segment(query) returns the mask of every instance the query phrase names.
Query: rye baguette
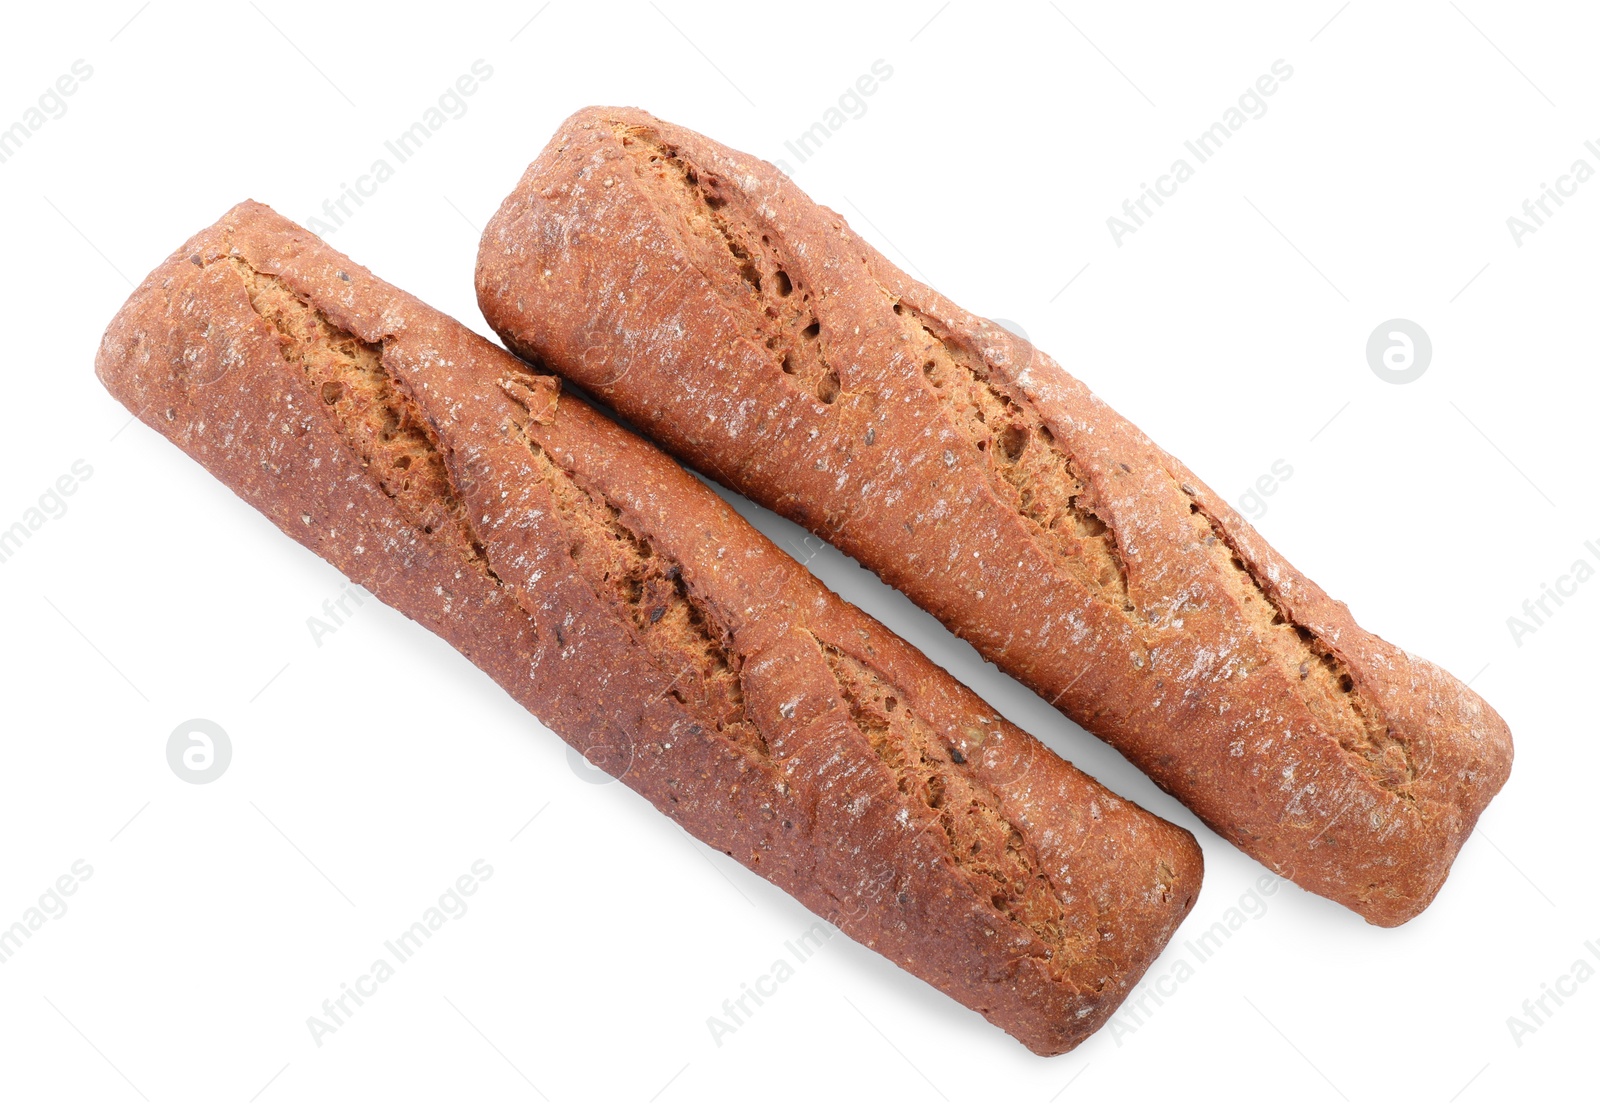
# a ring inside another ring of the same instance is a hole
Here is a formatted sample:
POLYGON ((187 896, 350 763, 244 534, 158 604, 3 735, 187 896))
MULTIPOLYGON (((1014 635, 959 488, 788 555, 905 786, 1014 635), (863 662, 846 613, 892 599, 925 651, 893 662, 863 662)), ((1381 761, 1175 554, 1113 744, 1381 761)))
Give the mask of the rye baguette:
MULTIPOLYGON (((246 202, 185 244, 143 282, 107 330, 96 371, 111 393, 295 539, 463 653, 525 707, 690 833, 783 888, 845 932, 994 1022, 1042 1055, 1070 1050, 1109 1017, 1194 903, 1202 862, 1192 835, 1116 797, 1003 719, 920 653, 829 591, 676 463, 465 327, 391 286, 266 207, 246 202)), ((617 892, 611 907, 629 908, 626 855, 609 857, 592 893, 617 892)))
POLYGON ((1449 674, 1359 628, 1346 609, 1280 557, 1225 500, 1033 346, 907 276, 771 165, 634 109, 588 108, 570 118, 503 203, 483 234, 476 277, 481 310, 512 350, 590 390, 683 461, 823 536, 897 587, 999 666, 1115 747, 1220 834, 1279 873, 1385 927, 1408 921, 1431 902, 1484 807, 1507 779, 1513 755, 1509 729, 1481 698, 1449 674))

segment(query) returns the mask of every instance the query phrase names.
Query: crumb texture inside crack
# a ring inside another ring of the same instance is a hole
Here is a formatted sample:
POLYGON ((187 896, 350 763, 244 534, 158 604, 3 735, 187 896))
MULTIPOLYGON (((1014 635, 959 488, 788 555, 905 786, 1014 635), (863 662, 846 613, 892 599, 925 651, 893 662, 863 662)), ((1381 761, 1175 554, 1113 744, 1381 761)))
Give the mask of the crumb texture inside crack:
POLYGON ((773 365, 782 373, 787 385, 827 406, 837 401, 841 390, 840 377, 826 359, 820 324, 813 307, 812 290, 795 277, 795 266, 783 257, 781 244, 759 226, 718 176, 688 162, 682 152, 646 128, 619 126, 615 131, 644 191, 658 212, 676 226, 680 238, 696 266, 724 296, 748 301, 758 332, 752 336, 770 352, 773 365))
POLYGON ((952 864, 994 909, 1030 931, 1042 946, 1041 955, 1059 969, 1098 953, 1095 943, 1106 929, 1104 916, 1099 928, 1069 924, 1065 912, 1074 895, 1059 892, 1044 870, 1034 846, 1001 811, 999 797, 962 767, 966 760, 959 749, 946 745, 935 730, 909 708, 904 694, 874 670, 834 646, 822 644, 822 650, 854 722, 895 779, 899 792, 934 819, 952 864))
POLYGON ((1056 563, 1081 581, 1093 596, 1132 617, 1136 611, 1128 592, 1126 570, 1113 533, 1095 510, 1086 480, 1079 474, 1074 461, 1027 400, 1018 401, 996 382, 984 357, 902 300, 892 307, 905 330, 908 351, 951 420, 973 450, 985 454, 990 483, 997 495, 1017 511, 1056 563))
POLYGON ((334 420, 343 439, 387 496, 394 500, 407 521, 423 533, 449 543, 465 560, 484 566, 481 551, 448 476, 443 457, 414 402, 397 388, 383 364, 383 349, 334 325, 322 312, 303 300, 281 278, 259 271, 237 255, 228 258, 244 283, 254 311, 276 329, 284 359, 304 372, 314 394, 334 420))
POLYGON ((1379 707, 1360 691, 1349 668, 1308 628, 1293 621, 1234 547, 1223 525, 1191 501, 1189 519, 1194 540, 1211 563, 1254 636, 1263 644, 1282 675, 1291 682, 1318 726, 1359 762, 1380 787, 1400 791, 1419 777, 1408 746, 1393 735, 1379 707))
POLYGON ((747 718, 740 676, 743 660, 729 633, 706 604, 690 592, 681 564, 624 523, 622 511, 602 495, 582 486, 536 442, 524 438, 535 471, 549 489, 573 567, 600 599, 623 621, 669 681, 665 693, 684 705, 709 728, 739 744, 765 754, 768 749, 758 727, 747 718))

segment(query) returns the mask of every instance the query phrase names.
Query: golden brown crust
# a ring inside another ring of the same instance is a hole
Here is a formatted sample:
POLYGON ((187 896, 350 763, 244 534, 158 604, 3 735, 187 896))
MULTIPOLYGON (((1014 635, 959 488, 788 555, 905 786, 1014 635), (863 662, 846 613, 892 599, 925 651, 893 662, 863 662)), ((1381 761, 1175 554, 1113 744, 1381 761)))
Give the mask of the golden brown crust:
POLYGON ((1278 872, 1384 926, 1405 922, 1431 902, 1481 811, 1508 777, 1513 749, 1506 725, 1479 697, 1447 674, 1362 630, 1343 607, 1285 562, 1219 496, 1038 350, 906 276, 770 165, 633 109, 589 108, 571 117, 485 229, 477 274, 480 307, 512 349, 588 388, 682 459, 836 543, 973 643, 981 653, 1117 748, 1227 838, 1278 872))
POLYGON ((819 914, 1046 1055, 1070 1049, 1107 1020, 1194 903, 1202 862, 1192 835, 1116 797, 1006 722, 918 652, 824 588, 678 465, 464 327, 381 281, 268 208, 246 202, 186 244, 141 284, 104 336, 96 372, 115 396, 299 541, 467 655, 527 708, 580 749, 603 745, 608 768, 688 831, 786 889, 819 914))

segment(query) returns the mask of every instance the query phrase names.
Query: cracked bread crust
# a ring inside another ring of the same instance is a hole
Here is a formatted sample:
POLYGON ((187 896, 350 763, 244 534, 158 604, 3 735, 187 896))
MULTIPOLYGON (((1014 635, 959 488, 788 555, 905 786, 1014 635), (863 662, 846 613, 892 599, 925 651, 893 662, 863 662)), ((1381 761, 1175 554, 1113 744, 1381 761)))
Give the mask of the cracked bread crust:
POLYGON ((184 245, 139 286, 107 331, 95 367, 110 392, 295 539, 462 652, 525 707, 691 833, 783 888, 856 939, 988 1018, 1041 1055, 1068 1051, 1105 1022, 1193 907, 1203 863, 1192 835, 1117 797, 1045 750, 907 644, 830 592, 673 461, 468 329, 381 281, 267 207, 245 202, 184 245))
POLYGON ((1034 347, 907 276, 769 164, 632 108, 586 108, 568 120, 489 223, 481 243, 476 284, 484 316, 515 352, 587 388, 684 461, 828 539, 908 595, 991 660, 1118 749, 1219 833, 1279 873, 1387 927, 1415 917, 1437 894, 1461 845, 1511 769, 1512 738, 1500 717, 1459 680, 1359 628, 1347 610, 1277 555, 1223 499, 1034 347))

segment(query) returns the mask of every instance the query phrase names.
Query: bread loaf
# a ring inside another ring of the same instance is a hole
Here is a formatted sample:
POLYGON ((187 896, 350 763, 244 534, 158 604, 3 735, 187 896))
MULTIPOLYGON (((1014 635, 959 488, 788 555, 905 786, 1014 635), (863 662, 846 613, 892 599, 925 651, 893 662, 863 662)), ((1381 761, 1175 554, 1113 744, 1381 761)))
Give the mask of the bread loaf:
POLYGON ((1507 726, 1475 693, 1441 670, 1360 629, 1347 610, 1283 560, 1221 497, 1029 343, 908 277, 769 164, 633 109, 588 108, 569 119, 493 217, 482 238, 476 283, 484 315, 515 352, 587 388, 684 461, 836 543, 1081 725, 1107 740, 1218 832, 1274 870, 1384 926, 1405 922, 1433 900, 1478 816, 1507 778, 1513 753, 1507 726))
POLYGON ((246 202, 188 242, 143 282, 104 335, 96 370, 112 394, 302 544, 461 651, 529 710, 695 836, 775 883, 850 935, 980 1013, 1042 1055, 1071 1049, 1106 1020, 1192 907, 1202 870, 1192 835, 1113 795, 1012 726, 910 646, 831 593, 674 462, 471 331, 385 283, 266 207, 246 202))

